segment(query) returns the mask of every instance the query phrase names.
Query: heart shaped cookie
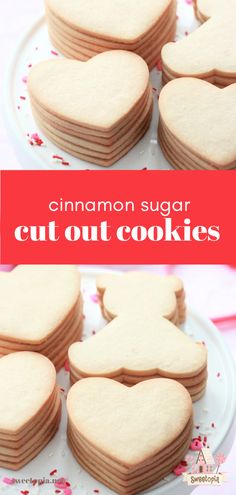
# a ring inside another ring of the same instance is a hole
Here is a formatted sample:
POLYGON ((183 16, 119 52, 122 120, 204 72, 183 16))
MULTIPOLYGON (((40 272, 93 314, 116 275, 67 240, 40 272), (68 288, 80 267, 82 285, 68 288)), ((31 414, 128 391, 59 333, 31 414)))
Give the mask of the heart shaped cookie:
POLYGON ((64 363, 67 355, 67 349, 71 343, 76 341, 80 338, 82 330, 82 300, 80 292, 80 276, 76 267, 63 265, 20 265, 9 273, 0 272, 0 354, 4 355, 14 351, 29 350, 40 352, 50 358, 59 369, 64 363))
POLYGON ((171 380, 161 379, 144 382, 130 388, 111 380, 99 378, 90 378, 78 382, 70 389, 67 400, 68 422, 68 438, 71 449, 79 463, 96 478, 118 493, 130 494, 139 492, 158 482, 161 478, 167 475, 184 457, 189 447, 192 431, 192 405, 188 392, 179 384, 171 380), (93 406, 91 409, 91 397, 93 397, 93 406))
POLYGON ((197 30, 175 43, 169 43, 163 47, 162 51, 163 73, 163 79, 164 83, 176 78, 185 76, 194 77, 206 80, 220 87, 224 87, 236 82, 236 61, 235 38, 236 8, 232 9, 223 7, 223 11, 219 8, 215 9, 216 14, 201 26, 197 30))
POLYGON ((51 439, 54 435, 59 425, 61 407, 59 390, 56 381, 56 372, 52 363, 45 357, 37 353, 27 352, 11 353, 0 360, 0 391, 2 399, 0 405, 0 466, 12 469, 19 469, 37 455, 42 449, 51 439))
POLYGON ((99 38, 107 38, 116 41, 135 43, 144 37, 166 13, 171 4, 171 0, 142 0, 129 0, 129 2, 122 0, 91 0, 83 1, 69 0, 46 0, 46 6, 58 19, 63 20, 65 24, 71 26, 76 30, 99 38))
POLYGON ((73 0, 46 0, 46 16, 50 38, 54 46, 66 57, 85 61, 98 54, 110 50, 127 50, 132 51, 143 57, 151 70, 159 59, 162 46, 175 38, 176 28, 176 0, 138 0, 128 0, 90 0, 86 2, 73 0))
POLYGON ((167 316, 183 321, 185 313, 183 285, 177 277, 159 277, 151 274, 139 273, 129 273, 121 276, 107 275, 98 279, 98 285, 102 300, 103 316, 112 321, 94 336, 81 343, 76 343, 68 348, 72 383, 85 377, 94 376, 113 378, 126 384, 132 385, 151 378, 162 377, 174 378, 183 384, 188 390, 194 400, 198 400, 203 394, 205 390, 207 377, 207 352, 204 345, 196 343, 167 318, 167 316))
POLYGON ((192 168, 226 169, 236 167, 236 146, 235 142, 236 124, 236 84, 220 89, 204 81, 193 79, 183 78, 171 82, 163 88, 159 100, 160 119, 159 130, 160 143, 167 158, 173 165, 192 168))
POLYGON ((28 85, 30 96, 44 109, 49 113, 58 117, 65 122, 72 122, 79 126, 99 129, 104 132, 108 132, 125 119, 142 98, 149 85, 149 73, 145 62, 137 55, 122 51, 115 51, 102 54, 84 63, 77 61, 61 59, 48 60, 33 67, 29 74, 28 85))
POLYGON ((28 86, 33 114, 39 126, 47 137, 62 149, 82 159, 103 166, 110 166, 130 150, 143 136, 149 127, 152 115, 153 100, 148 68, 143 59, 134 53, 116 50, 102 53, 86 62, 65 59, 49 60, 34 66, 29 75, 28 86))

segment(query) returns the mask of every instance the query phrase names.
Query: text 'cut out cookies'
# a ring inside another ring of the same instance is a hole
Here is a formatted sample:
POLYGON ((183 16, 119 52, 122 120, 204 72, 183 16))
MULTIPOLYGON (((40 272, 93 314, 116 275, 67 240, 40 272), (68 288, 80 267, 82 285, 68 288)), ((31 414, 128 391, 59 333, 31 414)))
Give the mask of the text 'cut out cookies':
POLYGON ((207 381, 207 350, 203 344, 195 342, 176 326, 185 320, 184 288, 180 280, 176 277, 163 277, 142 273, 128 273, 121 276, 107 275, 98 279, 98 290, 101 296, 101 306, 105 318, 112 321, 94 336, 81 343, 74 343, 69 350, 69 357, 72 382, 91 376, 96 376, 112 378, 129 386, 151 378, 167 377, 177 380, 187 388, 193 400, 197 400, 204 394, 207 381))

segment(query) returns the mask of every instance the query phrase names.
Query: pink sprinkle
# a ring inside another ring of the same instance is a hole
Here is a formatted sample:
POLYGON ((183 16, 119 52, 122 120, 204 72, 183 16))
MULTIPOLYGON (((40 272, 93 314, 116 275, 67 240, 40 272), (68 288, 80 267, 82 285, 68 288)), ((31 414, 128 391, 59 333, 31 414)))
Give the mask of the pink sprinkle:
POLYGON ((33 133, 30 137, 30 144, 33 145, 41 146, 43 145, 43 141, 39 136, 37 133, 33 133))
POLYGON ((203 446, 200 440, 198 439, 193 439, 190 445, 190 450, 195 451, 199 451, 201 450, 203 446))
POLYGON ((31 68, 32 66, 32 64, 28 64, 28 68, 31 68))
POLYGON ((18 105, 17 108, 19 110, 22 108, 18 105))
POLYGON ((13 485, 15 483, 15 479, 13 478, 4 477, 2 480, 3 482, 4 483, 8 485, 13 485))
POLYGON ((177 476, 181 476, 184 472, 188 471, 187 470, 186 466, 183 466, 182 463, 178 465, 173 471, 173 473, 177 476))
POLYGON ((20 96, 20 99, 24 101, 26 100, 26 97, 24 96, 20 96))
POLYGON ((70 367, 69 362, 67 359, 64 365, 64 368, 66 372, 70 372, 70 367))
POLYGON ((66 490, 68 487, 65 479, 63 478, 60 479, 54 484, 55 488, 61 489, 62 490, 66 490))
POLYGON ((64 495, 72 495, 72 490, 70 488, 66 488, 64 491, 64 495))
POLYGON ((33 133, 32 135, 31 133, 31 139, 34 140, 38 140, 39 139, 39 135, 37 133, 33 133))
POLYGON ((221 373, 219 371, 217 374, 217 378, 220 378, 221 377, 221 373))
POLYGON ((22 82, 26 84, 27 84, 27 79, 28 81, 27 76, 23 76, 25 77, 22 77, 22 82))
POLYGON ((94 294, 90 296, 91 301, 94 303, 99 303, 99 296, 96 294, 94 294))
POLYGON ((57 56, 59 55, 58 52, 57 52, 53 50, 51 50, 51 54, 57 56))
POLYGON ((192 0, 185 0, 185 3, 189 5, 192 5, 192 0))

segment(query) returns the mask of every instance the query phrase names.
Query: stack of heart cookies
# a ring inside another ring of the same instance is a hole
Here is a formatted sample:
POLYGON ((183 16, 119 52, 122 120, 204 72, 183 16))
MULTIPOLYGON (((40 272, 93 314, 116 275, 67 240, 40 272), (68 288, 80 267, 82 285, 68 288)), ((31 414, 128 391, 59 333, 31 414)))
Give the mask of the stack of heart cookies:
POLYGON ((143 59, 134 53, 122 51, 108 51, 97 56, 85 63, 74 60, 59 59, 42 62, 31 69, 28 81, 28 87, 34 116, 40 128, 48 138, 60 148, 82 160, 106 167, 112 165, 128 152, 144 135, 149 128, 152 116, 153 100, 148 68, 143 59))
POLYGON ((37 353, 27 352, 21 352, 8 355, 0 359, 0 391, 1 395, 0 408, 0 467, 7 469, 18 470, 33 459, 48 443, 54 436, 59 426, 61 413, 61 404, 59 388, 56 383, 56 372, 52 363, 45 357, 37 353))
POLYGON ((58 370, 63 366, 67 358, 67 351, 69 346, 81 338, 83 323, 83 305, 80 287, 80 276, 76 266, 56 265, 19 265, 10 273, 0 273, 0 355, 3 356, 18 351, 35 351, 48 357, 58 370))
POLYGON ((121 276, 110 274, 105 274, 98 277, 96 283, 102 313, 105 319, 110 321, 116 317, 119 313, 129 313, 132 306, 139 308, 145 307, 146 312, 153 313, 153 311, 169 320, 177 326, 185 322, 186 315, 185 292, 182 280, 176 276, 163 276, 146 272, 127 272, 121 276))
POLYGON ((236 83, 222 89, 204 81, 192 78, 181 78, 170 82, 162 89, 159 99, 159 106, 160 116, 158 133, 159 141, 164 155, 171 165, 178 169, 184 169, 223 170, 236 168, 236 145, 235 141, 236 125, 236 83))
POLYGON ((127 495, 134 495, 154 485, 170 473, 184 458, 189 448, 192 436, 192 405, 190 397, 186 389, 176 382, 168 379, 151 380, 129 388, 115 381, 99 378, 90 378, 77 383, 70 389, 67 400, 68 422, 68 437, 69 445, 76 459, 82 467, 98 480, 117 493, 127 495), (92 397, 93 407, 90 406, 92 397))
POLYGON ((69 58, 85 61, 105 51, 114 50, 125 50, 134 52, 141 56, 147 63, 151 70, 159 60, 162 46, 169 41, 174 40, 176 31, 176 0, 139 0, 128 0, 88 0, 84 2, 79 2, 75 0, 46 0, 46 15, 50 37, 53 44, 62 54, 69 58))

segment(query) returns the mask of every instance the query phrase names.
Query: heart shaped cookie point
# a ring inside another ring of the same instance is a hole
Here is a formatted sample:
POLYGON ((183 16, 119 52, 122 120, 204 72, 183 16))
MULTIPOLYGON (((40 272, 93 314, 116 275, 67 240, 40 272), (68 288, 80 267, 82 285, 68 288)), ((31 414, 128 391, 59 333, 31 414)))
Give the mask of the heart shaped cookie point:
POLYGON ((181 78, 171 82, 163 88, 159 100, 160 117, 159 128, 159 140, 164 153, 167 158, 174 166, 179 167, 214 169, 228 169, 236 167, 236 147, 234 138, 236 131, 236 114, 235 110, 236 100, 236 84, 220 89, 206 82, 197 79, 181 78))
POLYGON ((153 485, 170 472, 176 464, 176 459, 183 459, 188 449, 192 431, 192 404, 188 392, 179 384, 171 380, 163 379, 150 380, 129 388, 115 381, 101 378, 89 378, 76 383, 69 392, 67 402, 69 444, 77 460, 94 476, 119 493, 136 493, 149 486, 153 485), (93 397, 93 406, 91 409, 91 397, 93 397))
POLYGON ((0 410, 0 466, 11 469, 19 469, 24 465, 34 458, 51 439, 54 435, 59 425, 61 407, 59 390, 56 381, 56 373, 55 368, 51 362, 45 357, 38 353, 26 352, 20 352, 7 355, 0 359, 0 391, 1 395, 0 410))

